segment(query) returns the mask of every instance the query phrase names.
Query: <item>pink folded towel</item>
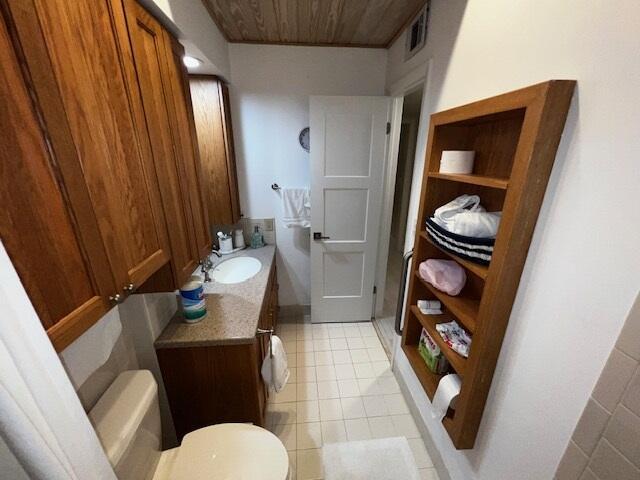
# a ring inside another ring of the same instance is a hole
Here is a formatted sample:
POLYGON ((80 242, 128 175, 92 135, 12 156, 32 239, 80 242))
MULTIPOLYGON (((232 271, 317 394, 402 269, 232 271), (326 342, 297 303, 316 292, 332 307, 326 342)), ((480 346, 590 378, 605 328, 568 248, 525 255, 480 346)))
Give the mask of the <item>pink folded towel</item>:
POLYGON ((429 259, 419 264, 419 273, 421 278, 439 290, 453 296, 458 295, 466 283, 466 274, 463 268, 454 261, 449 260, 429 259))

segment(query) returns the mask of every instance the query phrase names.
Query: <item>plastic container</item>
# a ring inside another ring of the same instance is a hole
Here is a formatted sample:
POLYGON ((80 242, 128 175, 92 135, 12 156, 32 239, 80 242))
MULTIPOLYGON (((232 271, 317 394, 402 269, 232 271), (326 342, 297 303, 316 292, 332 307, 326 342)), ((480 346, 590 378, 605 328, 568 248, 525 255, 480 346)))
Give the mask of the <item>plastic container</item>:
POLYGON ((252 234, 251 241, 251 246, 253 249, 260 248, 264 246, 264 240, 263 236, 260 232, 259 226, 257 224, 254 228, 254 233, 252 234))
POLYGON ((233 244, 234 248, 241 248, 245 247, 245 243, 243 230, 241 229, 236 229, 234 232, 233 244))
POLYGON ((233 250, 233 241, 231 236, 227 236, 219 238, 220 253, 231 253, 233 250))
POLYGON ((189 281, 180 288, 180 297, 183 314, 183 318, 186 323, 195 323, 201 321, 206 315, 206 301, 204 295, 202 279, 198 276, 192 276, 189 281))

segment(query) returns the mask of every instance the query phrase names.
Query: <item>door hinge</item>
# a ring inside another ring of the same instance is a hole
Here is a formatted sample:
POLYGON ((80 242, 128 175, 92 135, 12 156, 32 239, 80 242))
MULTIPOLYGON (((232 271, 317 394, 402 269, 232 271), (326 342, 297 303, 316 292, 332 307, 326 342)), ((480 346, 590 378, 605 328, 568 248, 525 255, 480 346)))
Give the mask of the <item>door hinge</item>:
POLYGON ((374 285, 373 288, 373 293, 374 295, 377 294, 377 286, 374 285))
POLYGON ((391 128, 391 123, 389 122, 387 122, 386 127, 386 134, 390 134, 391 128))

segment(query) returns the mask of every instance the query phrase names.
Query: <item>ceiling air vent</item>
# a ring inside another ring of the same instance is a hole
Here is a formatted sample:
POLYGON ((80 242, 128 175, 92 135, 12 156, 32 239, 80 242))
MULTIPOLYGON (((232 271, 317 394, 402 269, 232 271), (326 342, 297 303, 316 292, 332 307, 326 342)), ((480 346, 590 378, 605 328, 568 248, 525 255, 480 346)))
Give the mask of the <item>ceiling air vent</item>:
POLYGON ((405 52, 405 60, 407 60, 413 56, 424 47, 426 41, 429 10, 429 2, 427 2, 424 7, 411 24, 407 30, 405 52))

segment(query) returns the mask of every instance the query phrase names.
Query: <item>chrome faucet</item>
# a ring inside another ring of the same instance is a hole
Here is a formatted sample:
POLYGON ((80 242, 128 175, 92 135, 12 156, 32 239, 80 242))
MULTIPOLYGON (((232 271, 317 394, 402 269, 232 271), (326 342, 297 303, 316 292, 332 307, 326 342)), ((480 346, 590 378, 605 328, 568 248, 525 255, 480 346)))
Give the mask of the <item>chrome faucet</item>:
POLYGON ((209 274, 209 270, 213 267, 211 260, 208 256, 204 258, 206 259, 200 261, 199 263, 201 266, 201 272, 204 276, 204 282, 207 283, 211 282, 211 278, 209 274))
MULTIPOLYGON (((209 272, 213 267, 213 263, 210 255, 209 255, 199 262, 201 266, 201 272, 204 276, 204 282, 208 284, 212 280, 209 272)), ((219 258, 223 257, 214 245, 212 248, 211 253, 215 255, 219 258)))

